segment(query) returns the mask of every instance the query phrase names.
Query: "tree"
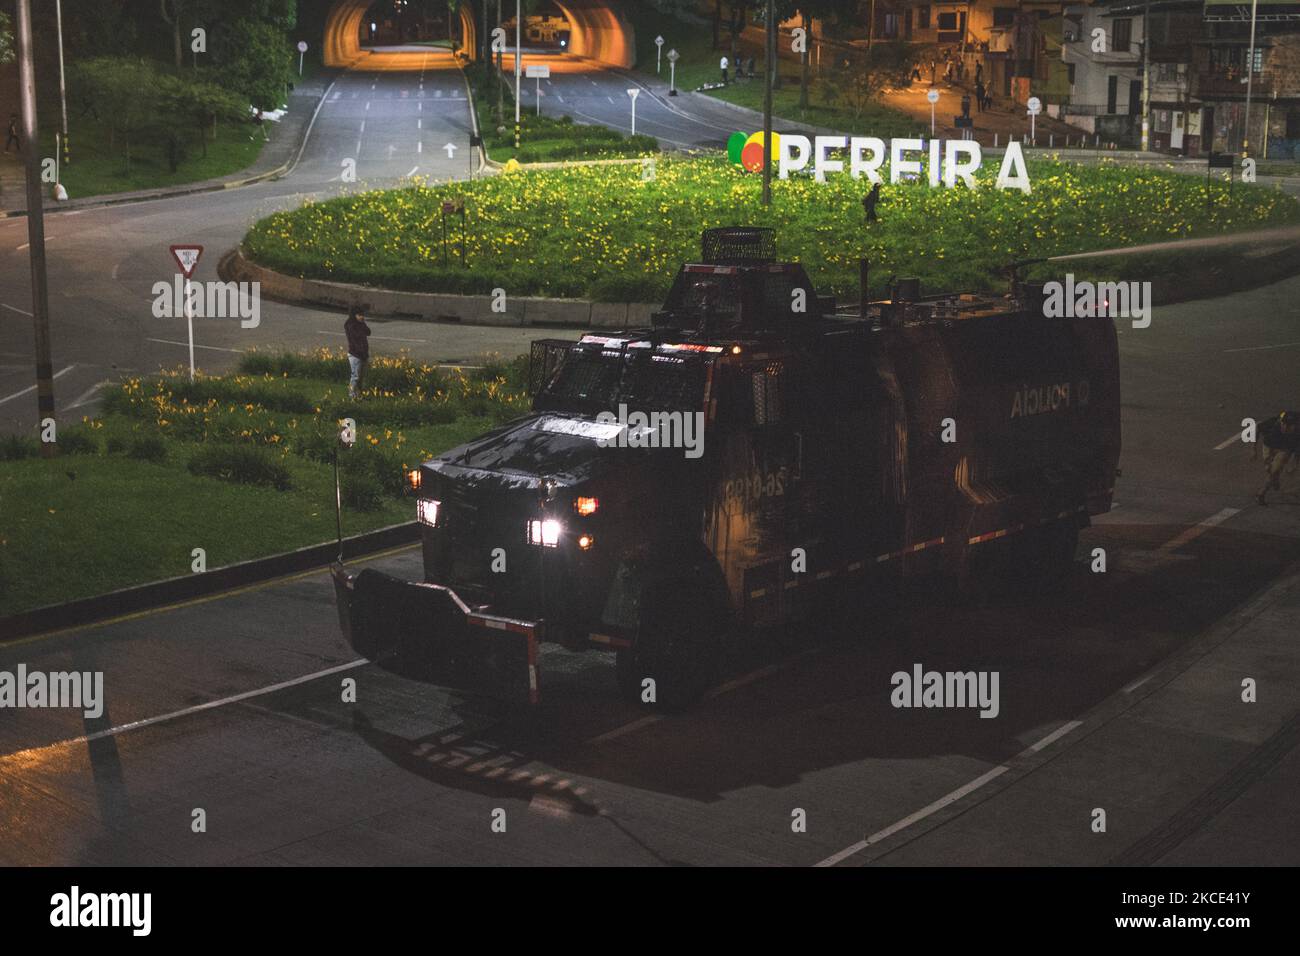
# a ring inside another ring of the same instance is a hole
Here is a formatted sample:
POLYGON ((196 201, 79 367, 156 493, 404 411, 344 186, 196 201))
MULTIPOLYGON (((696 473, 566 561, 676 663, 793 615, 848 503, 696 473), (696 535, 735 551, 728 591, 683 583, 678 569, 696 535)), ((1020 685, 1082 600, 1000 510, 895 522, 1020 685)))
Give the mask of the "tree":
POLYGON ((904 84, 919 54, 920 46, 899 41, 877 43, 862 54, 850 60, 846 68, 833 74, 827 86, 827 100, 843 102, 853 111, 855 119, 860 119, 863 113, 884 87, 904 84))
POLYGON ((15 56, 11 23, 9 15, 0 10, 0 65, 12 62, 15 56))
POLYGON ((159 0, 160 17, 172 27, 175 65, 176 70, 180 71, 183 66, 182 35, 182 17, 184 10, 183 0, 159 0))
POLYGON ((181 130, 192 126, 197 130, 204 156, 207 155, 207 127, 215 127, 218 120, 236 121, 248 118, 248 103, 238 96, 214 84, 181 77, 161 76, 158 90, 157 111, 165 129, 169 147, 168 155, 174 172, 178 154, 173 145, 181 130))
POLYGON ((110 149, 116 148, 118 134, 122 135, 126 171, 130 171, 132 138, 146 132, 155 119, 160 76, 153 67, 144 61, 118 57, 97 57, 71 66, 69 73, 69 86, 72 93, 99 116, 107 118, 110 125, 110 149))
MULTIPOLYGON (((832 20, 839 22, 853 18, 857 11, 857 0, 802 0, 794 4, 802 19, 802 25, 810 39, 812 21, 815 19, 822 22, 824 31, 826 22, 832 20)), ((808 106, 809 84, 810 50, 802 55, 800 103, 800 110, 806 110, 808 106)))
POLYGON ((218 83, 223 87, 244 97, 257 109, 275 109, 282 103, 285 91, 293 76, 293 58, 289 43, 283 29, 274 23, 249 17, 219 22, 210 32, 210 46, 218 83))

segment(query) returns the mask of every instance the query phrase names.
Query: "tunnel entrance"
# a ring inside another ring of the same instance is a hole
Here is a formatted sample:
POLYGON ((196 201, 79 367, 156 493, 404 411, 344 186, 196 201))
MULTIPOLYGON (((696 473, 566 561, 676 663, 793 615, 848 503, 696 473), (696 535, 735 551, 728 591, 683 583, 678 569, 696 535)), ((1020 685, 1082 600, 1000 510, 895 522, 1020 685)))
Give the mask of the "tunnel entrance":
MULTIPOLYGON (((480 3, 487 2, 488 34, 496 27, 496 0, 461 0, 457 14, 451 14, 445 0, 335 0, 329 10, 325 29, 324 56, 327 67, 362 66, 362 58, 382 51, 391 68, 405 56, 411 57, 411 69, 419 69, 420 58, 439 48, 454 50, 471 59, 477 59, 484 11, 480 3)), ((545 0, 523 19, 523 45, 525 58, 530 52, 540 55, 568 54, 592 60, 601 65, 626 68, 633 66, 635 45, 632 28, 616 0, 545 0)), ((501 5, 511 51, 514 45, 514 2, 503 0, 501 5)))

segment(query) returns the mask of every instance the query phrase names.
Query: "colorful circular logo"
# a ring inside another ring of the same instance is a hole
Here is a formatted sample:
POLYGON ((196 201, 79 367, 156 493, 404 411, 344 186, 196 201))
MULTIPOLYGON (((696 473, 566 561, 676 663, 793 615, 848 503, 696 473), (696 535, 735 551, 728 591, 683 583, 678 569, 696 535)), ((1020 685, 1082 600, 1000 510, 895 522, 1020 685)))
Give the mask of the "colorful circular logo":
MULTIPOLYGON (((740 132, 733 133, 728 139, 727 144, 728 157, 731 162, 750 172, 762 171, 766 154, 763 131, 747 134, 740 132)), ((779 155, 781 138, 779 133, 773 131, 771 143, 775 151, 772 155, 779 155)))

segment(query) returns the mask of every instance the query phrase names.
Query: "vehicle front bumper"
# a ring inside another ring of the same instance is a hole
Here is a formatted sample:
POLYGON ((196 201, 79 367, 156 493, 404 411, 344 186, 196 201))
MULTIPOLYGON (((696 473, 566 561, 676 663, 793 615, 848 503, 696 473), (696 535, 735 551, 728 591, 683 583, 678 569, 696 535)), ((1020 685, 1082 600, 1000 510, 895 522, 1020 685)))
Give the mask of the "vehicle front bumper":
POLYGON ((409 582, 367 568, 355 574, 337 562, 331 566, 341 630, 356 653, 397 672, 448 687, 533 705, 540 701, 538 650, 543 628, 542 623, 495 615, 486 608, 469 606, 452 588, 436 584, 409 582))

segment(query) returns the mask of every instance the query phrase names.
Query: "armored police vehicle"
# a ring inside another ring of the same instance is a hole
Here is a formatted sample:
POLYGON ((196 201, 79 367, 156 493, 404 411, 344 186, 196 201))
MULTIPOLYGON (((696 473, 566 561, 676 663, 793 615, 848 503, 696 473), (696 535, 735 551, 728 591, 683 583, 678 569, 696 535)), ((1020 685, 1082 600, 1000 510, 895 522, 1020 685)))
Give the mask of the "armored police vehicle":
POLYGON ((870 640, 873 605, 893 606, 911 577, 936 574, 960 583, 979 581, 981 570, 1034 587, 1060 577, 1072 565, 1079 528, 1109 509, 1120 450, 1117 340, 1110 318, 1045 318, 1040 289, 1017 282, 1009 295, 922 295, 917 280, 890 281, 888 299, 867 302, 865 261, 861 301, 847 314, 816 293, 801 265, 777 261, 770 230, 730 227, 705 233, 701 261, 684 265, 650 328, 533 343, 530 371, 533 412, 421 465, 418 478, 424 581, 407 583, 372 570, 333 569, 342 625, 359 653, 421 659, 436 682, 538 701, 540 642, 617 652, 617 679, 630 694, 653 678, 658 704, 688 705, 714 681, 728 644, 757 629, 786 626, 832 609, 856 619, 863 640, 870 640))

